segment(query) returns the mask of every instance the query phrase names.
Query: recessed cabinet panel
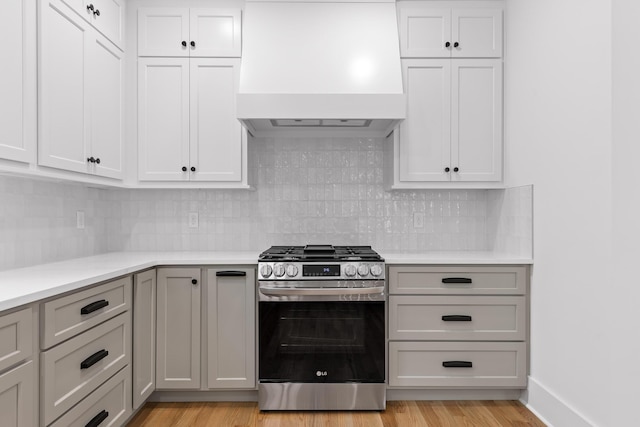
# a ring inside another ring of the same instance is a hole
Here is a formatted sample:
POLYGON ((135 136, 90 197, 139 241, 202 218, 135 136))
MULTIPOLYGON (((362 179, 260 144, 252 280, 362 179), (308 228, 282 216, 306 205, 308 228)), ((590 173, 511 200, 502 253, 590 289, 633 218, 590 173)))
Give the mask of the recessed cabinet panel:
POLYGON ((34 411, 38 411, 35 403, 34 378, 34 370, 33 361, 30 361, 12 370, 0 375, 0 412, 2 419, 1 423, 3 427, 29 427, 34 425, 34 411))
POLYGON ((125 9, 124 0, 84 0, 85 5, 84 10, 92 24, 99 31, 106 37, 119 47, 122 48, 124 43, 124 16, 125 9), (89 6, 93 5, 93 9, 89 6))
POLYGON ((192 57, 240 57, 241 53, 241 21, 239 9, 211 9, 199 8, 201 9, 190 9, 190 41, 193 41, 195 45, 190 51, 192 57))
POLYGON ((196 169, 190 180, 201 181, 242 181, 242 128, 235 116, 235 102, 238 83, 240 60, 200 59, 191 59, 191 79, 190 114, 191 118, 190 147, 190 165, 196 169))
POLYGON ((90 137, 89 132, 89 108, 87 104, 87 66, 86 56, 91 39, 87 24, 71 10, 57 0, 42 1, 40 12, 40 48, 39 115, 40 119, 39 146, 39 164, 46 166, 79 172, 89 172, 89 167, 85 146, 90 137))
POLYGON ((138 62, 139 71, 138 88, 139 92, 138 109, 139 180, 166 180, 189 180, 189 174, 187 170, 189 164, 189 60, 174 58, 140 58, 138 62))
POLYGON ((453 107, 452 122, 451 166, 459 169, 450 177, 454 181, 500 181, 502 176, 502 60, 452 60, 453 75, 452 90, 453 107))
POLYGON ((406 60, 404 64, 404 75, 405 89, 407 93, 407 119, 402 122, 399 129, 401 142, 399 149, 400 181, 449 181, 449 174, 444 171, 449 164, 450 122, 451 98, 450 94, 451 82, 451 64, 449 60, 421 60, 416 61, 406 60))
POLYGON ((0 317, 0 371, 1 371, 31 356, 33 352, 32 308, 27 308, 22 310, 0 317))
POLYGON ((189 18, 189 8, 140 8, 138 11, 138 56, 166 56, 187 57, 190 55, 189 18))
POLYGON ((450 9, 420 9, 402 8, 400 11, 401 53, 401 57, 406 58, 417 57, 444 57, 446 58, 450 56, 450 50, 445 43, 450 42, 451 26, 451 13, 450 9))
POLYGON ((489 58, 498 58, 502 56, 502 10, 498 9, 479 9, 453 9, 452 14, 452 42, 458 42, 459 46, 451 50, 453 58, 480 58, 484 57, 489 58))
POLYGON ((94 44, 91 76, 94 83, 90 85, 91 97, 91 151, 96 158, 95 171, 98 175, 114 178, 121 178, 123 171, 122 163, 123 139, 123 53, 102 37, 95 38, 94 44))

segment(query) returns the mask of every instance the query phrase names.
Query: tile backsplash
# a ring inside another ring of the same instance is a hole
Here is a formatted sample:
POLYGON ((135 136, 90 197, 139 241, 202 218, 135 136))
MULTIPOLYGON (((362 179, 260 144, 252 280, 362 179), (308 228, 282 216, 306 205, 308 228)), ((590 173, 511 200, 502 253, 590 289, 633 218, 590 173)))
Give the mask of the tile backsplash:
POLYGON ((249 141, 249 166, 256 190, 204 190, 98 189, 79 185, 0 176, 0 270, 113 251, 134 250, 247 250, 259 252, 270 246, 315 243, 370 245, 380 251, 479 251, 508 250, 518 246, 518 253, 525 253, 530 231, 515 229, 531 219, 531 210, 525 199, 531 195, 524 190, 446 190, 385 191, 383 183, 383 139, 272 139, 262 138, 249 141), (76 229, 76 214, 79 210, 86 213, 86 229, 76 229), (198 212, 199 228, 189 228, 188 217, 190 212, 198 212), (414 227, 414 211, 424 216, 423 227, 414 227))

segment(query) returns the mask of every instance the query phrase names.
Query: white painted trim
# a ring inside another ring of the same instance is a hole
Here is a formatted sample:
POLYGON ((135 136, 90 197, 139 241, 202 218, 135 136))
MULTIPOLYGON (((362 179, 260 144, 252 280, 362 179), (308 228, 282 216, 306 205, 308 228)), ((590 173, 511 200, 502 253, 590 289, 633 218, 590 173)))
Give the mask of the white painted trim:
POLYGON ((518 400, 523 390, 517 389, 427 389, 395 389, 387 388, 386 401, 405 400, 518 400))
POLYGON ((590 421, 553 392, 531 377, 528 377, 528 389, 524 391, 520 400, 528 409, 549 427, 557 426, 558 427, 566 426, 577 427, 593 427, 597 425, 590 421))

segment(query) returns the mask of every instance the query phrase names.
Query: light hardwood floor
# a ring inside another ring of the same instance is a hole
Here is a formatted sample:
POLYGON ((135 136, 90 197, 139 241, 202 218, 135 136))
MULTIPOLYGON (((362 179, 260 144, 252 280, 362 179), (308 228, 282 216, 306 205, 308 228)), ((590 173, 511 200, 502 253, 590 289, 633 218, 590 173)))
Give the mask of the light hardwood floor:
POLYGON ((318 411, 290 412, 260 412, 256 403, 232 402, 164 403, 147 403, 127 426, 132 427, 202 427, 206 426, 227 427, 322 427, 329 426, 352 427, 414 427, 459 427, 510 426, 520 427, 529 426, 541 427, 546 426, 519 402, 515 401, 389 401, 385 412, 356 412, 318 411))

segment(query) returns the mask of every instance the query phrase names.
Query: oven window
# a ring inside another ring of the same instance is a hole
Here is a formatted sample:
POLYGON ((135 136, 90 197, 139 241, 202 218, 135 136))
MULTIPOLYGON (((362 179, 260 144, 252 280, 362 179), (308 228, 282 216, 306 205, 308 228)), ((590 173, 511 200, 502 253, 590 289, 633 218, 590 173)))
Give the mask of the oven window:
POLYGON ((261 382, 385 382, 385 361, 384 302, 335 302, 259 302, 260 321, 259 326, 259 376, 261 382))

